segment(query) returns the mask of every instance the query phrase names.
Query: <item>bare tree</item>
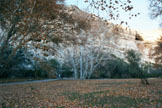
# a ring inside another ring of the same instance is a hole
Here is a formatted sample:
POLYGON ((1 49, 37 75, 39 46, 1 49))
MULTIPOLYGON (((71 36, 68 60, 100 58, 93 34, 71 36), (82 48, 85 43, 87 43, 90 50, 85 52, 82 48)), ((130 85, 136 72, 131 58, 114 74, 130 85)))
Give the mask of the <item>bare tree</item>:
POLYGON ((105 27, 104 25, 100 25, 99 29, 94 35, 90 32, 92 31, 86 32, 82 31, 78 36, 78 39, 76 44, 72 44, 67 47, 58 48, 57 53, 58 51, 59 57, 61 57, 63 61, 70 64, 74 72, 74 78, 79 79, 89 79, 92 75, 95 70, 104 60, 108 60, 109 57, 108 56, 107 52, 104 51, 104 47, 105 47, 103 40, 104 42, 104 36, 107 34, 108 30, 103 31, 104 27, 105 27), (102 36, 101 34, 102 31, 102 36))
POLYGON ((70 63, 72 68, 74 72, 74 78, 79 79, 77 78, 82 79, 90 78, 93 73, 93 72, 96 68, 101 62, 101 61, 105 59, 103 53, 100 51, 103 51, 99 48, 96 48, 92 46, 74 46, 74 45, 66 49, 63 50, 66 50, 66 55, 64 51, 64 53, 66 57, 64 58, 67 63, 70 63))

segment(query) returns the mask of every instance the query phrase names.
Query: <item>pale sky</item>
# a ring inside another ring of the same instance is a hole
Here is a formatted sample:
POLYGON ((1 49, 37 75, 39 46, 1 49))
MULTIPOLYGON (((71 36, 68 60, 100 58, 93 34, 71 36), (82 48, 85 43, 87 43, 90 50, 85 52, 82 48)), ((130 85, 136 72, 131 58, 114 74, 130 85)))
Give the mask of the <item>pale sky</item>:
MULTIPOLYGON (((130 20, 128 18, 128 14, 126 14, 123 12, 121 12, 120 17, 121 20, 127 21, 129 26, 130 26, 130 28, 138 30, 154 30, 160 28, 159 25, 159 20, 154 20, 150 19, 149 14, 149 9, 148 11, 149 5, 149 4, 148 0, 132 0, 132 4, 134 7, 133 12, 138 13, 139 11, 140 15, 139 16, 130 20)), ((88 5, 84 3, 84 0, 66 0, 66 4, 69 5, 75 5, 79 7, 80 9, 85 10, 87 6, 88 5)), ((104 17, 104 13, 102 14, 101 12, 100 16, 103 17, 104 17)), ((114 22, 116 22, 115 20, 114 22)))

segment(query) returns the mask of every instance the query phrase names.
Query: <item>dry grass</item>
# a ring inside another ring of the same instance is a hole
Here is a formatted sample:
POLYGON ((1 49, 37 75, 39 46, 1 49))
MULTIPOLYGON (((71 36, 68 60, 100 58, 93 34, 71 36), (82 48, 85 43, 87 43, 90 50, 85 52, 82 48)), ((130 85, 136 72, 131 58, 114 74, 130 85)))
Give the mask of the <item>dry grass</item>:
POLYGON ((140 80, 134 79, 123 79, 121 80, 114 79, 110 80, 63 80, 50 82, 40 83, 28 84, 20 85, 16 85, 0 86, 0 108, 40 108, 76 108, 90 108, 88 107, 95 108, 162 108, 162 79, 149 79, 149 80, 151 84, 150 86, 143 86, 139 84, 140 80))

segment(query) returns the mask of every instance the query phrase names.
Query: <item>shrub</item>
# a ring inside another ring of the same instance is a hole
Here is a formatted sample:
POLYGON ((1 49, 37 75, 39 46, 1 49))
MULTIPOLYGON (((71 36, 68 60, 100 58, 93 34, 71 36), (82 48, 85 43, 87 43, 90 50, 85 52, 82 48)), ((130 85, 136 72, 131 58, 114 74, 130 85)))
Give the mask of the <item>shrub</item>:
POLYGON ((24 49, 23 48, 18 50, 14 56, 12 56, 9 60, 9 57, 13 51, 14 49, 11 47, 10 47, 6 49, 2 52, 2 49, 0 52, 0 71, 1 69, 0 74, 0 78, 14 77, 18 77, 23 76, 23 72, 20 71, 23 69, 25 69, 25 65, 31 64, 30 63, 30 59, 27 58, 24 52, 24 49))
POLYGON ((144 40, 142 36, 138 33, 136 33, 135 36, 135 40, 142 41, 144 40))
POLYGON ((75 72, 72 71, 72 67, 71 67, 66 64, 65 63, 62 67, 61 77, 65 77, 68 78, 73 77, 73 73, 75 72))
POLYGON ((147 77, 152 78, 162 78, 162 67, 158 67, 160 68, 151 68, 149 72, 148 74, 147 72, 147 77))
POLYGON ((59 66, 59 62, 58 61, 54 59, 48 60, 43 60, 36 58, 34 59, 34 63, 35 77, 37 78, 41 77, 52 78, 56 78, 57 76, 57 74, 59 66))
POLYGON ((127 63, 122 59, 116 58, 115 59, 109 60, 105 62, 98 67, 94 73, 91 78, 130 78, 134 77, 132 78, 136 78, 139 76, 135 73, 137 73, 137 70, 133 68, 127 63))

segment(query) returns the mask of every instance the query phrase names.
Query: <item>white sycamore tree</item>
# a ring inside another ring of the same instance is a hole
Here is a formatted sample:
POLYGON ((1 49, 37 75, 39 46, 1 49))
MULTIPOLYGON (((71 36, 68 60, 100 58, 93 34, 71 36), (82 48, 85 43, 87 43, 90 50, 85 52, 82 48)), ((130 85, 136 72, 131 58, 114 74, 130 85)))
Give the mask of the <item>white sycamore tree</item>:
POLYGON ((95 70, 104 60, 108 60, 110 57, 111 56, 107 56, 111 53, 108 54, 107 51, 105 53, 104 46, 105 48, 104 41, 105 40, 104 38, 108 31, 109 30, 102 30, 106 28, 104 27, 106 26, 102 25, 98 28, 100 29, 94 33, 90 33, 92 32, 90 31, 87 33, 83 31, 78 35, 78 40, 77 44, 72 44, 67 47, 63 47, 63 45, 60 49, 60 46, 57 51, 58 54, 57 59, 63 63, 68 63, 72 69, 74 73, 74 76, 72 76, 76 79, 89 79, 92 75, 95 70), (96 35, 94 36, 93 34, 94 34, 96 35))

